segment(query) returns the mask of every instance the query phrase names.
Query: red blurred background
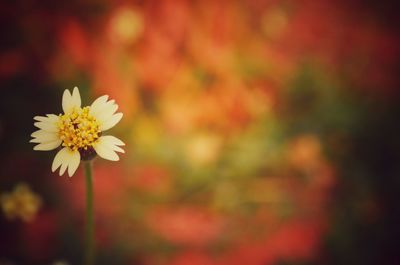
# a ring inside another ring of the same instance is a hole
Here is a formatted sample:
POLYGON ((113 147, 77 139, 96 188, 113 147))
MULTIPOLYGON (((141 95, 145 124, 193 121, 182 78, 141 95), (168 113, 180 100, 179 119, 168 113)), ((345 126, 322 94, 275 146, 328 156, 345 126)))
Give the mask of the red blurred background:
POLYGON ((398 100, 400 46, 397 32, 399 4, 395 1, 318 1, 304 0, 192 1, 188 0, 138 1, 66 1, 3 1, 0 10, 0 79, 2 95, 0 99, 0 194, 8 194, 21 182, 27 183, 33 192, 41 198, 41 206, 32 220, 10 219, 4 212, 0 216, 0 264, 81 264, 85 201, 83 169, 71 178, 51 173, 50 166, 55 154, 34 152, 28 141, 33 130, 32 116, 61 112, 61 91, 78 86, 82 92, 84 105, 89 105, 98 96, 106 94, 115 99, 124 115, 123 121, 111 131, 126 143, 126 153, 119 162, 95 160, 95 195, 97 264, 189 265, 234 264, 400 264, 397 247, 399 212, 397 195, 400 190, 398 100))

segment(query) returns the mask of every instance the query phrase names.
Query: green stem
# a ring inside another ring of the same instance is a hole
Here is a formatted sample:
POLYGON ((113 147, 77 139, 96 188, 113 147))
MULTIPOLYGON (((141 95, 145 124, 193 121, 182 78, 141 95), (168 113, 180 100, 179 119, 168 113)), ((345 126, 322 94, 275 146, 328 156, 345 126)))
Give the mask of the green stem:
POLYGON ((94 216, 93 197, 93 193, 92 162, 85 162, 86 188, 86 228, 85 235, 86 233, 85 244, 85 263, 83 264, 89 265, 93 265, 94 263, 95 246, 94 235, 94 216))

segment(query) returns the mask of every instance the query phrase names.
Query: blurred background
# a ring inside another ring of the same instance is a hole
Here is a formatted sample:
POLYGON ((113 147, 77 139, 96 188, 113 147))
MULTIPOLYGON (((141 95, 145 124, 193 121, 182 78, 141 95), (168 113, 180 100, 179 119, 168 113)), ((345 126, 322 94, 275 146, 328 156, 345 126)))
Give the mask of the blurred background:
POLYGON ((106 94, 115 99, 124 115, 122 121, 109 132, 126 142, 125 152, 118 163, 98 159, 94 160, 97 264, 180 265, 400 264, 398 246, 399 230, 400 157, 399 46, 397 1, 264 0, 232 1, 191 0, 135 1, 87 0, 82 1, 18 0, 1 2, 0 7, 0 190, 1 202, 0 225, 0 265, 81 264, 85 205, 85 186, 82 166, 72 178, 50 172, 55 152, 35 152, 29 141, 34 128, 32 116, 61 112, 61 97, 64 89, 80 88, 84 105, 89 105, 96 97, 106 94))

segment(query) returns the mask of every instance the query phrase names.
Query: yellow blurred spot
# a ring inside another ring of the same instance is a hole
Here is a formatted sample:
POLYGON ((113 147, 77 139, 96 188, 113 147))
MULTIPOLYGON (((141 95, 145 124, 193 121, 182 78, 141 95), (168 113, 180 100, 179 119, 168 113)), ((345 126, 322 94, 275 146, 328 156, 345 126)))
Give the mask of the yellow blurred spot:
POLYGON ((196 135, 189 140, 186 145, 185 152, 188 159, 191 164, 196 165, 204 165, 209 164, 213 162, 218 158, 220 151, 222 142, 221 138, 216 135, 203 133, 196 135))
POLYGON ((153 151, 159 147, 162 134, 162 130, 160 126, 159 121, 154 118, 146 116, 142 116, 137 118, 137 120, 134 132, 132 136, 133 141, 134 141, 137 148, 142 148, 148 151, 153 151))
POLYGON ((110 21, 110 36, 113 41, 123 44, 127 45, 131 44, 139 37, 143 30, 143 19, 140 13, 132 9, 124 7, 126 8, 121 8, 115 12, 110 21))
POLYGON ((27 184, 21 183, 15 187, 13 191, 9 193, 5 193, 0 197, 1 207, 6 217, 11 220, 18 218, 21 218, 22 220, 27 222, 33 220, 41 206, 42 202, 41 198, 31 190, 27 184))

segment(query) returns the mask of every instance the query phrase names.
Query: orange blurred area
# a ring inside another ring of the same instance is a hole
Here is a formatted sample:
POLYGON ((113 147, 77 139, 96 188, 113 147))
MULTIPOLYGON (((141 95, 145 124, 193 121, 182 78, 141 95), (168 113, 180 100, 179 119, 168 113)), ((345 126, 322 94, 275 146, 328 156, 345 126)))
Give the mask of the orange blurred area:
POLYGON ((88 105, 97 97, 106 94, 115 100, 124 116, 121 122, 110 131, 127 144, 119 162, 94 159, 94 191, 97 257, 97 264, 173 265, 400 264, 396 241, 399 235, 397 195, 400 190, 399 171, 398 103, 400 42, 397 32, 397 1, 347 1, 275 0, 193 1, 189 0, 129 1, 91 0, 63 2, 45 1, 6 1, 0 8, 1 31, 4 40, 0 47, 0 77, 2 96, 0 100, 0 137, 1 145, 0 194, 1 198, 0 231, 0 264, 82 264, 85 215, 85 179, 82 165, 71 179, 51 172, 51 163, 55 154, 33 152, 28 142, 33 129, 32 116, 61 112, 61 91, 78 86, 81 90, 83 106, 88 105), (25 182, 22 195, 17 192, 20 182, 25 182))

